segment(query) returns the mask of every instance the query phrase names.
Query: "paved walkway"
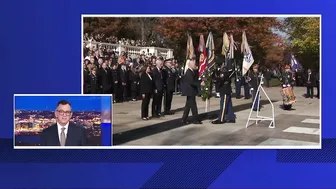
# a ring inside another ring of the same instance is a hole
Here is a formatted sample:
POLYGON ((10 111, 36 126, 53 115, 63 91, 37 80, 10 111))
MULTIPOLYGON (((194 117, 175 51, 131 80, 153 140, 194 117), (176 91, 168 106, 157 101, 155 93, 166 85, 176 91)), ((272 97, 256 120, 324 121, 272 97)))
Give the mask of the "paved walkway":
MULTIPOLYGON (((113 133, 114 145, 141 146, 158 146, 162 145, 187 146, 198 146, 202 145, 221 146, 312 146, 319 146, 320 138, 320 102, 317 98, 311 99, 307 99, 302 96, 307 89, 296 87, 294 91, 297 97, 297 101, 294 105, 292 110, 288 111, 281 109, 282 100, 280 95, 279 88, 265 88, 265 90, 274 103, 275 113, 275 129, 268 128, 270 121, 264 121, 260 122, 256 126, 255 121, 251 121, 248 128, 245 127, 252 103, 252 100, 238 99, 233 99, 234 108, 237 118, 236 123, 215 125, 211 124, 211 120, 215 118, 218 113, 219 105, 219 98, 212 98, 210 101, 210 111, 205 114, 205 103, 199 97, 197 100, 199 111, 203 120, 203 125, 197 125, 192 124, 186 125, 181 124, 181 120, 183 109, 185 102, 185 97, 175 95, 173 101, 172 109, 177 111, 174 115, 144 121, 140 119, 140 111, 141 101, 114 104, 113 111, 113 133)), ((263 107, 259 114, 263 116, 271 116, 271 106, 264 95, 262 93, 262 101, 263 107)))

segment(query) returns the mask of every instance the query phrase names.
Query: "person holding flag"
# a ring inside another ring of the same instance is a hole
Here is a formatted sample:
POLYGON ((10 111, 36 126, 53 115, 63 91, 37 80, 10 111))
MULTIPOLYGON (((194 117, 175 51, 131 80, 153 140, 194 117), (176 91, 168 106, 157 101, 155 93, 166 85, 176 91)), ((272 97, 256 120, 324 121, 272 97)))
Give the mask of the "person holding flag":
POLYGON ((233 107, 231 95, 232 91, 231 84, 230 72, 228 70, 226 65, 223 65, 220 70, 220 75, 218 79, 219 81, 220 101, 220 112, 217 120, 212 121, 212 124, 235 123, 235 116, 233 111, 233 107))
MULTIPOLYGON (((222 64, 221 69, 220 67, 219 75, 216 79, 218 82, 219 93, 220 99, 220 112, 217 120, 212 121, 212 124, 233 123, 235 123, 235 116, 233 112, 233 107, 231 95, 232 91, 231 84, 232 69, 230 69, 232 65, 230 65, 226 63, 227 64, 222 64)), ((228 38, 226 33, 224 33, 223 40, 222 54, 226 57, 226 61, 227 60, 230 55, 232 59, 233 57, 234 45, 232 35, 231 36, 231 43, 228 42, 228 38)))
MULTIPOLYGON (((242 77, 244 77, 244 93, 245 99, 248 99, 250 96, 249 88, 250 90, 249 82, 251 82, 251 77, 250 77, 247 75, 248 71, 250 76, 250 74, 249 70, 253 63, 254 63, 254 59, 252 55, 252 52, 248 43, 245 31, 244 31, 242 35, 241 51, 244 57, 243 59, 242 70, 242 77)), ((258 88, 254 89, 257 90, 257 89, 258 88)), ((253 75, 252 72, 251 74, 253 75)))

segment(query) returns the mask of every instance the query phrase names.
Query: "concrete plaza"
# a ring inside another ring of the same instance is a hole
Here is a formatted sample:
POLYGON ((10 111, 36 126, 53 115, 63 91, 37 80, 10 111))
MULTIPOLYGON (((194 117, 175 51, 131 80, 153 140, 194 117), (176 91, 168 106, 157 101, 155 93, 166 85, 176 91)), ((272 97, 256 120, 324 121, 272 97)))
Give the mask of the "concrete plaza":
MULTIPOLYGON (((219 111, 219 98, 211 98, 210 103, 210 109, 205 114, 205 103, 198 96, 197 101, 199 113, 204 123, 200 125, 191 124, 185 125, 181 124, 181 119, 186 98, 179 95, 174 95, 173 100, 172 109, 176 114, 158 118, 154 118, 144 122, 140 117, 140 113, 141 101, 132 102, 118 103, 113 105, 113 145, 139 146, 227 146, 303 146, 320 147, 320 100, 316 98, 312 99, 301 96, 306 92, 306 88, 302 87, 295 87, 294 92, 298 101, 293 106, 292 110, 286 111, 281 108, 282 100, 279 87, 273 88, 264 88, 270 98, 273 102, 275 110, 275 128, 267 128, 271 121, 261 121, 256 126, 255 121, 251 121, 248 128, 245 128, 252 104, 252 100, 240 99, 233 98, 233 104, 235 113, 237 118, 235 123, 228 123, 215 125, 211 124, 211 120, 216 119, 219 111)), ((271 106, 265 96, 261 92, 261 102, 263 106, 259 114, 263 116, 271 116, 271 106)), ((255 116, 255 111, 251 114, 255 116)), ((152 112, 150 107, 149 113, 152 112)))

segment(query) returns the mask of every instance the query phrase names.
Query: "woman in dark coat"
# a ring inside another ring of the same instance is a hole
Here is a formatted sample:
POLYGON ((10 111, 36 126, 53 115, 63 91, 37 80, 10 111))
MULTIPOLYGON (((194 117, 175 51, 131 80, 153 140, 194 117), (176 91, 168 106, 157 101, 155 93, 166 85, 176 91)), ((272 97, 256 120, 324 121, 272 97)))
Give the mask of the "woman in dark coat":
POLYGON ((138 74, 136 73, 135 68, 134 69, 132 65, 131 67, 131 71, 129 76, 131 91, 131 96, 133 101, 136 101, 137 99, 137 93, 139 81, 140 79, 138 74))
POLYGON ((95 68, 92 68, 90 75, 88 77, 88 81, 91 95, 92 94, 99 94, 99 89, 97 81, 97 77, 96 74, 97 68, 93 67, 95 68))
POLYGON ((144 120, 149 120, 148 114, 149 108, 149 104, 151 96, 153 92, 153 87, 154 83, 151 74, 151 67, 149 66, 145 66, 144 69, 143 73, 141 74, 140 81, 140 93, 142 98, 141 117, 144 120))

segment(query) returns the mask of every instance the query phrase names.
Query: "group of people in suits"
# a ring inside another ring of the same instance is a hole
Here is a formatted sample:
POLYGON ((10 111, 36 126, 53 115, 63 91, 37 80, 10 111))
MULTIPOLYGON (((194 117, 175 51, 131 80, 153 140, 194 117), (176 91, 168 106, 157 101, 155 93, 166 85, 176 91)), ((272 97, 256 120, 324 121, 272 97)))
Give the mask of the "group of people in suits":
POLYGON ((156 61, 154 69, 151 65, 146 65, 142 68, 142 72, 140 76, 140 91, 142 99, 141 110, 141 118, 144 120, 149 120, 149 106, 150 100, 152 97, 152 116, 157 118, 161 117, 165 115, 172 115, 171 107, 173 98, 173 94, 175 90, 176 80, 177 74, 176 69, 172 68, 171 59, 164 60, 164 59, 159 57, 156 61), (164 112, 162 112, 162 104, 164 104, 164 112))
MULTIPOLYGON (((84 80, 83 84, 84 94, 113 94, 114 103, 119 102, 125 102, 130 100, 134 101, 142 99, 142 95, 140 91, 140 76, 143 71, 143 67, 146 65, 150 65, 153 70, 156 66, 156 60, 162 58, 153 56, 151 57, 147 57, 144 55, 139 55, 134 59, 129 58, 127 54, 123 53, 118 57, 113 55, 109 58, 92 56, 90 60, 88 56, 84 63, 84 80)), ((174 86, 173 92, 177 92, 181 90, 180 81, 182 70, 178 65, 175 60, 171 60, 171 68, 174 72, 173 74, 175 77, 174 86)), ((164 64, 163 69, 167 68, 164 64)), ((170 88, 170 84, 168 87, 170 88)))
POLYGON ((136 100, 139 88, 139 84, 140 78, 136 67, 132 64, 127 64, 127 59, 125 56, 121 56, 118 58, 113 58, 109 60, 108 59, 98 58, 98 61, 94 58, 91 60, 85 60, 84 65, 84 83, 84 94, 113 94, 114 102, 122 102, 127 101, 130 96, 132 100, 136 100))

